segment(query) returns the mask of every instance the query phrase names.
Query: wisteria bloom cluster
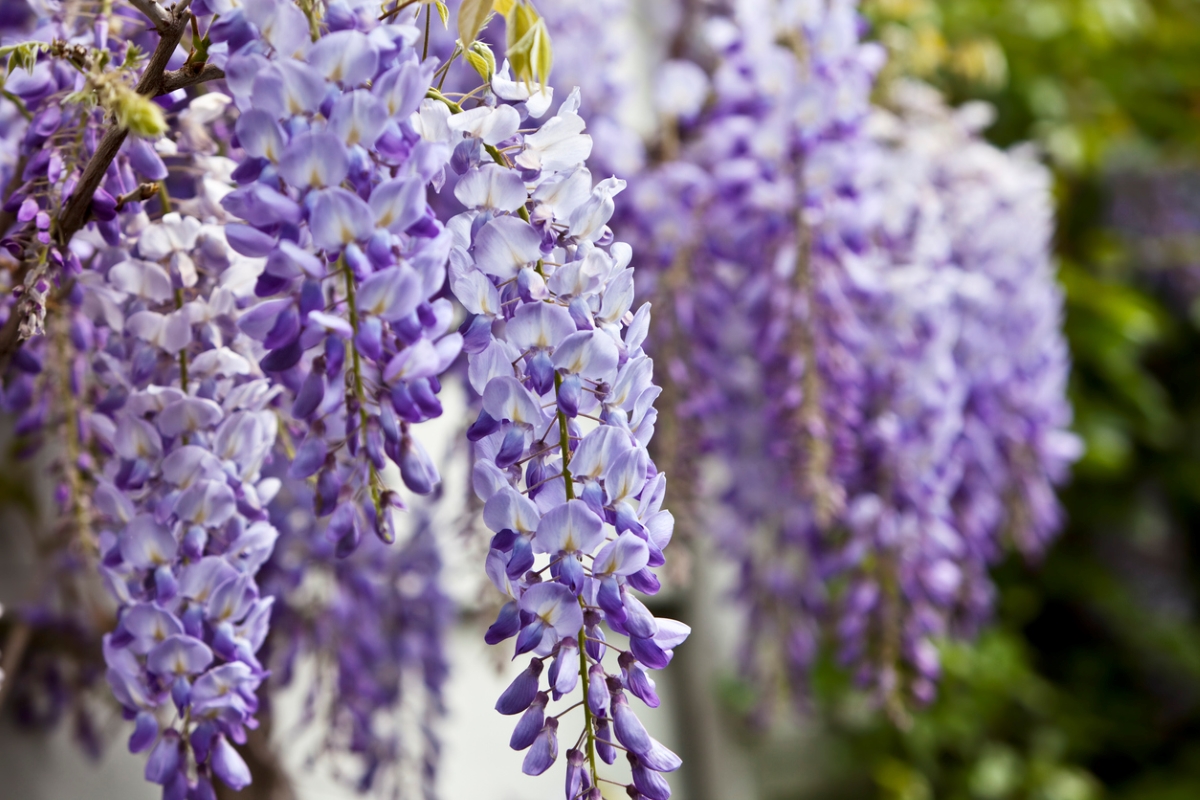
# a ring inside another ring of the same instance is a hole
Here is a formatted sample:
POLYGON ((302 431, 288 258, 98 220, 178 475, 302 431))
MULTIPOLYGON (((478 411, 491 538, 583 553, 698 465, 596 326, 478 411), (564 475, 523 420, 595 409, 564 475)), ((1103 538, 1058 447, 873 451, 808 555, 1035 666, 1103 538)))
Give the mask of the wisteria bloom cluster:
MULTIPOLYGON (((534 660, 498 707, 523 717, 511 744, 530 751, 525 771, 543 773, 557 758, 557 719, 545 707, 578 687, 586 697, 580 736, 568 753, 568 797, 598 794, 596 761, 627 750, 635 793, 665 799, 678 758, 646 735, 625 694, 658 705, 649 670, 666 666, 687 627, 653 617, 632 591, 654 594, 673 519, 661 507, 665 483, 645 451, 656 421, 652 364, 643 351, 650 307, 634 311, 630 250, 607 227, 622 180, 594 181, 583 163, 592 149, 573 94, 532 133, 520 128, 546 116, 552 92, 491 66, 480 99, 467 108, 431 88, 437 63, 417 56, 418 29, 360 4, 330 6, 323 15, 282 0, 231 5, 205 1, 169 8, 141 1, 85 28, 71 13, 25 14, 36 43, 17 51, 30 77, 6 83, 19 111, 5 135, 21 139, 21 157, 7 165, 6 240, 20 279, 9 306, 10 366, 4 397, 32 451, 52 437, 48 422, 67 420, 60 503, 105 581, 115 616, 102 645, 112 693, 135 727, 129 748, 150 753, 145 775, 170 797, 212 797, 215 779, 240 790, 252 777, 237 748, 256 725, 272 607, 281 600, 284 626, 316 648, 339 642, 340 747, 363 758, 362 789, 398 755, 376 726, 376 711, 395 699, 403 663, 424 663, 427 688, 436 699, 444 671, 440 632, 447 620, 436 582, 414 595, 400 590, 406 570, 437 571, 437 553, 419 536, 396 559, 348 560, 368 531, 392 543, 403 501, 384 474, 394 469, 409 492, 429 494, 440 480, 412 427, 441 413, 439 376, 465 348, 483 409, 469 433, 479 455, 474 481, 495 536, 486 572, 511 599, 487 639, 517 636, 517 652, 534 660), (338 593, 310 623, 301 586, 320 569, 330 570, 338 593), (467 211, 441 223, 427 199, 445 187, 467 211), (469 316, 457 332, 452 301, 442 296, 450 260, 452 291, 469 316), (42 368, 46 347, 55 345, 72 369, 42 368), (224 93, 196 96, 187 87, 222 79, 224 93), (187 28, 194 34, 186 58, 173 49, 187 28), (614 632, 628 638, 628 650, 607 642, 614 632), (134 43, 154 52, 145 66, 134 43), (537 677, 550 660, 545 693, 537 677)), ((282 638, 274 647, 288 675, 299 645, 282 638)))
MULTIPOLYGON (((674 472, 677 511, 704 524, 742 564, 739 592, 748 623, 744 661, 748 677, 769 696, 782 674, 800 694, 823 640, 898 714, 905 695, 928 701, 939 673, 936 641, 976 630, 992 607, 988 568, 1010 543, 1033 558, 1060 524, 1052 488, 1076 454, 1064 392, 1068 363, 1061 331, 1061 299, 1048 258, 1051 220, 1046 172, 1027 155, 1000 152, 979 140, 979 109, 951 114, 931 90, 905 85, 888 96, 901 113, 872 110, 869 99, 883 51, 860 38, 865 29, 853 2, 742 2, 721 10, 693 6, 659 15, 673 57, 654 66, 656 126, 645 171, 630 176, 632 199, 618 215, 613 228, 634 241, 642 292, 663 303, 650 350, 668 365, 660 459, 674 472), (703 491, 693 469, 706 454, 724 468, 724 478, 703 491)), ((563 10, 556 35, 576 38, 602 24, 593 6, 563 10)), ((614 126, 642 98, 613 96, 613 80, 593 78, 607 100, 601 123, 614 126)))
POLYGON ((610 765, 616 758, 613 736, 629 759, 633 795, 665 800, 671 790, 660 774, 678 768, 679 759, 647 734, 630 706, 630 696, 654 707, 660 702, 646 670, 665 667, 690 630, 677 621, 655 618, 633 591, 654 595, 660 583, 651 569, 662 565, 674 518, 661 507, 666 483, 645 450, 655 425, 653 364, 641 347, 649 327, 649 305, 633 310, 634 289, 630 247, 615 241, 607 225, 624 182, 612 177, 595 183, 583 163, 593 146, 578 112, 580 96, 574 91, 534 133, 520 135, 521 117, 544 114, 550 90, 523 91, 500 76, 490 88, 498 102, 466 110, 432 98, 420 112, 428 130, 442 130, 454 145, 455 197, 467 210, 447 223, 456 236, 450 257, 452 291, 471 315, 463 325, 470 383, 482 398, 482 408, 467 434, 475 442, 474 489, 484 502, 484 520, 493 533, 486 571, 498 589, 510 598, 486 636, 493 645, 515 636, 514 656, 529 656, 529 665, 497 701, 497 711, 520 717, 510 743, 515 750, 529 749, 523 765, 528 774, 544 773, 558 757, 560 719, 572 706, 552 716, 550 704, 580 691, 583 722, 567 752, 567 798, 599 796, 597 757, 610 765), (609 641, 612 631, 628 638, 627 650, 609 641))
POLYGON ((976 630, 992 606, 988 569, 1010 544, 1035 558, 1061 523, 1053 492, 1076 453, 1063 391, 1068 365, 1048 248, 1052 222, 1048 175, 1028 152, 1000 152, 979 137, 987 117, 976 105, 954 110, 920 84, 874 85, 884 59, 851 0, 735 0, 725 3, 566 2, 462 0, 451 43, 437 30, 444 3, 361 0, 66 0, 55 4, 17 1, 0 8, 0 58, 8 58, 0 105, 0 236, 7 293, 0 314, 0 408, 11 418, 18 452, 49 466, 58 515, 39 548, 50 555, 37 597, 7 610, 2 649, 21 651, 30 629, 71 642, 69 671, 29 657, 0 690, 56 710, 103 678, 146 760, 145 776, 173 800, 215 799, 219 784, 240 791, 265 770, 249 740, 267 714, 266 693, 316 665, 305 721, 325 726, 320 749, 353 757, 359 791, 409 787, 396 768, 409 758, 423 793, 433 796, 452 606, 439 584, 448 497, 420 435, 443 411, 442 381, 460 381, 468 396, 469 479, 489 536, 479 570, 504 600, 486 635, 524 669, 497 701, 530 776, 563 762, 566 800, 599 800, 605 781, 636 799, 667 800, 678 757, 648 734, 634 708, 661 704, 651 672, 667 667, 690 628, 652 613, 676 522, 690 538, 709 536, 737 563, 746 674, 766 695, 782 684, 801 692, 823 647, 896 712, 935 693, 939 640, 976 630), (630 55, 640 24, 660 33, 643 60, 630 55))

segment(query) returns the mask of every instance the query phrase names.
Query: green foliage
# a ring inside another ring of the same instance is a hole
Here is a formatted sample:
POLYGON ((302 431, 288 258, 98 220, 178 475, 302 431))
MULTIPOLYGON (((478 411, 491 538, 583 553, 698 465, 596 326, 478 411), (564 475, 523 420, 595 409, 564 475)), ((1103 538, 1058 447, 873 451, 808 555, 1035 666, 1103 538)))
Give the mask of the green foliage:
POLYGON ((516 78, 527 83, 548 83, 553 57, 549 32, 545 23, 529 0, 496 0, 495 7, 506 17, 506 54, 516 78))
POLYGON ((37 54, 46 48, 43 43, 33 42, 28 42, 0 47, 0 59, 7 57, 6 71, 9 75, 16 69, 23 69, 31 73, 37 61, 37 54))

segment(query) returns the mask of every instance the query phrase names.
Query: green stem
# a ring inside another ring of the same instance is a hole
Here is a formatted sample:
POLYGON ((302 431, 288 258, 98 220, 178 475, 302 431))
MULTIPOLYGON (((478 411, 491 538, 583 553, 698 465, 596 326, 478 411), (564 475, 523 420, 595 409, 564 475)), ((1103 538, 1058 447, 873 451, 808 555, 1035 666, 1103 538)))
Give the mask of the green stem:
MULTIPOLYGON (((369 421, 366 408, 364 384, 362 377, 361 359, 357 346, 352 342, 351 348, 354 391, 359 406, 360 424, 364 446, 369 421)), ((359 330, 359 322, 356 304, 356 284, 353 272, 343 256, 338 262, 345 275, 347 301, 349 308, 349 319, 356 337, 359 330)), ((374 464, 368 459, 370 489, 377 517, 381 517, 382 513, 381 497, 378 488, 378 475, 374 464)))
MULTIPOLYGON (((569 468, 570 451, 569 446, 570 441, 568 424, 566 415, 559 409, 556 413, 558 421, 560 437, 560 448, 563 464, 562 470, 565 482, 565 490, 567 499, 575 499, 572 478, 569 468)), ((554 377, 555 393, 557 397, 562 385, 562 376, 556 372, 554 377)))
POLYGON ((426 10, 426 16, 424 32, 424 41, 423 46, 422 61, 426 60, 428 56, 432 9, 432 5, 427 5, 426 10))
MULTIPOLYGON (((595 731, 592 713, 586 702, 588 696, 589 686, 588 664, 586 650, 586 637, 582 627, 578 633, 579 671, 583 692, 587 754, 593 785, 597 782, 595 731)), ((575 499, 572 476, 569 468, 570 454, 570 441, 567 417, 560 409, 556 412, 560 437, 560 450, 563 463, 562 469, 567 500, 575 499)), ((556 399, 562 387, 562 376, 556 372, 554 378, 556 399)), ((581 597, 579 603, 582 609, 587 610, 581 597)))
MULTIPOLYGON (((584 699, 583 705, 585 718, 585 725, 587 744, 587 753, 593 786, 597 785, 598 775, 596 760, 595 734, 593 723, 593 715, 587 703, 589 688, 589 680, 586 650, 586 638, 582 627, 578 635, 578 647, 580 655, 580 674, 584 699)), ((581 607, 584 601, 580 600, 581 607)))

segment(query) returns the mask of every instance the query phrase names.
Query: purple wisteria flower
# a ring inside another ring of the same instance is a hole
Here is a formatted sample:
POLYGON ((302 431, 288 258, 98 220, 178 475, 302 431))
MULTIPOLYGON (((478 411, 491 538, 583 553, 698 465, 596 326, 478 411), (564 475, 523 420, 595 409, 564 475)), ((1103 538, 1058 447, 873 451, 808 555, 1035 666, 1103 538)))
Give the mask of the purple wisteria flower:
POLYGON ((466 109, 435 92, 419 109, 423 137, 453 147, 453 195, 465 210, 446 223, 454 238, 450 258, 450 287, 469 315, 460 328, 469 357, 468 378, 482 405, 467 437, 475 443, 474 490, 484 503, 483 520, 494 534, 486 563, 487 575, 508 600, 484 638, 493 645, 514 638, 514 657, 529 659, 527 667, 497 701, 498 712, 519 717, 510 745, 527 753, 522 769, 540 775, 558 759, 560 716, 551 714, 548 705, 578 690, 583 698, 583 729, 575 746, 567 749, 567 799, 597 796, 598 760, 614 763, 613 733, 634 764, 631 794, 665 800, 670 789, 658 773, 677 769, 679 759, 646 735, 627 704, 626 691, 655 706, 659 702, 645 669, 663 669, 690 630, 682 623, 653 617, 635 593, 657 593, 660 584, 654 572, 673 533, 673 517, 661 507, 666 483, 645 450, 655 426, 653 366, 642 347, 650 322, 648 304, 635 309, 630 247, 615 241, 607 224, 625 182, 612 177, 595 183, 584 163, 593 148, 579 113, 580 94, 571 91, 553 115, 541 120, 549 104, 534 99, 545 90, 536 85, 518 93, 502 68, 485 88, 481 104, 466 109), (612 632, 628 638, 627 649, 608 642, 612 632))
MULTIPOLYGON (((953 119, 937 100, 910 87, 893 99, 907 114, 870 113, 869 95, 883 52, 859 40, 865 26, 849 0, 823 4, 744 0, 720 8, 694 8, 657 17, 676 57, 651 67, 659 123, 650 141, 661 162, 631 176, 630 198, 612 223, 617 235, 634 241, 640 292, 661 302, 651 350, 668 365, 663 401, 672 409, 656 446, 690 527, 713 531, 722 546, 742 561, 739 595, 748 619, 744 667, 767 696, 782 678, 802 695, 817 648, 832 642, 842 661, 896 710, 905 695, 924 701, 932 695, 938 672, 937 640, 974 631, 991 606, 988 570, 1010 536, 1024 553, 1037 553, 1059 524, 1051 485, 1062 479, 1075 450, 1065 396, 1066 352, 1060 329, 1061 300, 1048 264, 1050 222, 1045 177, 1025 156, 1002 154, 979 141, 971 107, 953 119), (696 467, 707 457, 721 466, 717 484, 703 487, 696 467)), ((618 126, 638 98, 614 96, 607 70, 576 69, 580 81, 606 99, 594 122, 618 126)), ((570 9, 552 30, 567 53, 588 53, 595 8, 570 9)))
POLYGON ((241 329, 267 350, 259 365, 291 398, 289 429, 298 442, 289 477, 317 479, 313 507, 343 555, 354 550, 367 530, 389 543, 395 538, 393 511, 404 505, 382 476, 389 463, 397 465, 405 485, 416 494, 428 494, 439 482, 437 471, 410 428, 441 413, 439 376, 462 350, 462 336, 453 330, 451 301, 435 297, 445 283, 445 264, 453 239, 425 202, 428 185, 440 186, 451 149, 444 143, 421 139, 414 114, 428 89, 435 63, 421 62, 412 45, 418 34, 412 25, 380 24, 373 18, 329 16, 330 32, 311 42, 304 14, 291 2, 260 0, 221 16, 219 36, 229 47, 243 38, 239 31, 260 31, 226 60, 227 82, 240 111, 235 134, 243 155, 233 176, 240 186, 221 200, 222 207, 245 222, 226 226, 231 247, 247 256, 267 259, 253 292, 265 300, 240 319, 241 329))

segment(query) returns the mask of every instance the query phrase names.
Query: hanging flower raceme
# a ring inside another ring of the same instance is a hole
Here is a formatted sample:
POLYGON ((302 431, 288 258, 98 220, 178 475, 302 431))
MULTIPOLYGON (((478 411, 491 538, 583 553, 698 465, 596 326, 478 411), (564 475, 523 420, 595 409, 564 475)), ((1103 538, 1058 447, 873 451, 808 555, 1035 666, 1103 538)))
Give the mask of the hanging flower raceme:
POLYGON ((266 674, 256 655, 266 635, 273 599, 260 596, 254 575, 271 554, 277 534, 264 509, 280 482, 259 477, 276 437, 277 420, 269 406, 276 393, 255 366, 256 345, 236 327, 258 266, 227 247, 222 228, 173 213, 135 233, 137 218, 129 220, 120 247, 106 248, 101 241, 80 281, 83 309, 91 315, 93 355, 88 377, 99 400, 85 411, 84 420, 105 456, 95 467, 93 503, 104 576, 120 608, 116 629, 103 640, 108 679, 118 702, 136 722, 130 750, 151 750, 145 776, 178 798, 217 777, 235 789, 249 783, 249 772, 230 742, 244 742, 246 728, 255 728, 256 690, 266 674))
POLYGON ((283 1, 252 3, 220 19, 220 33, 230 46, 260 31, 227 60, 228 84, 241 111, 235 136, 244 156, 233 176, 241 186, 221 201, 226 210, 245 221, 225 229, 233 249, 267 261, 254 292, 266 300, 241 319, 242 330, 267 348, 260 367, 289 392, 291 429, 299 439, 290 474, 296 480, 316 476, 315 513, 330 518, 327 531, 345 555, 355 548, 366 530, 386 541, 394 540, 392 510, 403 507, 398 495, 381 478, 389 462, 397 464, 406 487, 419 494, 429 493, 440 479, 435 468, 410 428, 441 413, 438 376, 460 352, 462 337, 449 329, 453 312, 449 300, 433 298, 445 282, 445 263, 452 239, 426 204, 427 185, 439 185, 450 151, 444 143, 420 139, 410 119, 430 85, 433 64, 421 62, 412 46, 418 31, 409 25, 381 25, 352 16, 329 15, 330 32, 312 42, 303 12, 283 1))
POLYGON ((682 623, 653 617, 634 592, 655 593, 660 585, 652 570, 660 565, 674 525, 670 513, 661 509, 665 482, 646 452, 656 418, 652 363, 641 347, 649 326, 649 305, 634 310, 630 247, 614 241, 607 224, 625 182, 612 177, 595 184, 583 163, 591 149, 574 91, 534 133, 520 133, 546 111, 540 86, 506 103, 505 71, 485 90, 486 102, 466 109, 436 93, 420 109, 423 136, 453 145, 454 196, 467 210, 452 219, 451 288, 470 316, 462 325, 471 385, 482 398, 482 409, 467 435, 475 444, 474 489, 484 503, 484 521, 493 532, 486 573, 509 599, 485 637, 493 644, 515 637, 515 657, 529 656, 528 666, 497 702, 499 712, 520 717, 510 745, 527 751, 523 769, 528 775, 544 773, 558 758, 560 718, 549 705, 579 690, 585 720, 575 745, 567 749, 567 798, 598 797, 596 758, 614 762, 613 734, 633 765, 631 792, 663 800, 670 792, 660 773, 677 768, 679 759, 646 734, 631 708, 627 693, 654 707, 659 701, 646 670, 665 667, 689 631, 682 623), (628 649, 607 643, 612 631, 628 637, 628 649))
MULTIPOLYGON (((430 519, 417 512, 409 537, 391 546, 368 540, 350 557, 339 557, 336 544, 326 538, 322 525, 310 513, 312 488, 305 482, 287 478, 271 506, 271 518, 281 533, 278 545, 261 578, 262 590, 278 598, 266 647, 271 652, 272 688, 296 683, 298 663, 309 657, 316 657, 318 676, 309 688, 306 704, 319 712, 305 716, 305 723, 322 725, 321 753, 335 757, 352 754, 360 768, 352 782, 359 792, 385 792, 419 785, 426 797, 434 798, 440 747, 437 724, 444 713, 443 688, 448 672, 447 637, 455 608, 441 589, 441 559, 430 519)), ((280 454, 277 463, 285 473, 287 460, 280 454)))
MULTIPOLYGON (((270 554, 276 534, 263 509, 277 483, 259 480, 259 468, 276 438, 275 414, 265 409, 274 393, 256 369, 252 342, 235 327, 259 266, 227 249, 222 227, 171 213, 151 224, 141 203, 158 192, 167 211, 166 166, 151 140, 162 111, 126 84, 133 76, 103 70, 116 54, 150 35, 145 20, 101 14, 84 34, 67 27, 68 16, 54 16, 38 30, 54 42, 31 50, 26 77, 9 87, 31 117, 5 205, 8 253, 22 261, 4 335, 18 325, 26 347, 10 351, 4 406, 21 416, 20 432, 34 445, 51 444, 64 539, 72 543, 76 575, 54 574, 63 585, 99 573, 116 608, 115 628, 102 639, 111 693, 136 726, 129 747, 136 752, 152 749, 145 774, 171 797, 211 796, 214 776, 239 789, 249 781, 248 771, 232 746, 254 725, 255 691, 265 674, 255 655, 265 635, 272 602, 259 596, 253 575, 270 554), (85 174, 106 155, 112 162, 98 173, 94 195, 82 195, 85 174), (101 108, 72 100, 70 93, 97 98, 101 108), (73 207, 83 210, 75 222, 67 220, 73 207)), ((93 627, 110 612, 100 599, 77 593, 77 610, 93 627)), ((161 147, 199 161, 202 154, 162 141, 161 147)), ((54 611, 48 604, 25 615, 33 625, 54 611)))
MULTIPOLYGON (((694 7, 676 21, 676 58, 652 68, 659 122, 651 150, 662 162, 631 178, 631 197, 612 225, 635 243, 642 292, 663 301, 651 349, 668 365, 664 401, 673 409, 657 447, 675 473, 709 454, 725 465, 723 483, 679 500, 690 518, 718 519, 718 540, 743 561, 740 590, 749 620, 744 661, 748 676, 769 695, 780 670, 801 693, 820 642, 831 642, 858 678, 896 708, 904 695, 928 700, 938 676, 937 639, 972 632, 991 606, 988 570, 1010 530, 1023 551, 1035 553, 1057 524, 1051 484, 1063 477, 1072 450, 1063 386, 1066 362, 1057 299, 1048 267, 1046 195, 1027 162, 988 148, 961 126, 932 124, 945 110, 868 118, 870 90, 882 51, 858 40, 863 27, 852 1, 819 4, 742 0, 724 11, 694 7), (1035 235, 1013 237, 1018 223, 1035 235)), ((577 9, 553 32, 568 52, 588 52, 573 22, 590 9, 577 9)), ((604 77, 583 71, 610 102, 601 116, 608 124, 622 115, 604 77)))

